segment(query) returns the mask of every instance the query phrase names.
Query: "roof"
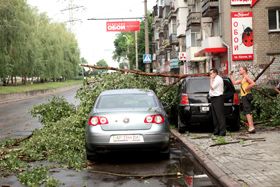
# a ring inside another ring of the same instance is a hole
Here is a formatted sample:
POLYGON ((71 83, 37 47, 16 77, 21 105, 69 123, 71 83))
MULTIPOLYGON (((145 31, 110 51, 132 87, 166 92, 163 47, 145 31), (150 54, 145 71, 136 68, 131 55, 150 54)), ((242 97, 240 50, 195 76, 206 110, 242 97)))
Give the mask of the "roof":
POLYGON ((101 95, 106 95, 121 94, 138 94, 149 93, 147 92, 151 93, 155 93, 151 90, 147 89, 140 89, 132 88, 130 89, 118 89, 106 90, 101 93, 101 95))

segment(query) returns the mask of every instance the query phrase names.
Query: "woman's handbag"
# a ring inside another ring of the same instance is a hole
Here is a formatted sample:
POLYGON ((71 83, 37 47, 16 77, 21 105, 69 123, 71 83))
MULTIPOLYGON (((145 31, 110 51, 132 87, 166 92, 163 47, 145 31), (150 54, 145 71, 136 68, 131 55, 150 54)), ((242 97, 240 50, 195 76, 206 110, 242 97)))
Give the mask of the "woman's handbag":
POLYGON ((253 99, 253 97, 252 93, 248 93, 246 96, 247 99, 250 103, 253 99))

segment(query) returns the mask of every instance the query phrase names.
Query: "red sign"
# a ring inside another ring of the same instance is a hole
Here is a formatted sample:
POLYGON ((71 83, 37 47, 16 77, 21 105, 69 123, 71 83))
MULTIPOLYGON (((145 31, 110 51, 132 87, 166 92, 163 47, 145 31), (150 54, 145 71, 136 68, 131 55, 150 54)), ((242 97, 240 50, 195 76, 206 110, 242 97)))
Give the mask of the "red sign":
POLYGON ((258 0, 231 0, 231 5, 250 5, 252 7, 255 5, 258 0))
POLYGON ((252 1, 253 0, 231 0, 231 5, 251 5, 252 1))
POLYGON ((179 60, 182 61, 186 61, 187 55, 187 53, 185 52, 179 52, 179 60))
POLYGON ((253 46, 254 44, 253 34, 252 21, 252 12, 233 12, 231 13, 232 25, 232 49, 233 47, 232 55, 232 59, 233 61, 244 60, 253 60, 254 58, 253 46))
POLYGON ((256 4, 258 0, 252 0, 251 7, 252 7, 256 4))
POLYGON ((139 31, 140 29, 140 22, 138 21, 115 21, 113 22, 106 22, 106 28, 107 32, 126 32, 139 31))

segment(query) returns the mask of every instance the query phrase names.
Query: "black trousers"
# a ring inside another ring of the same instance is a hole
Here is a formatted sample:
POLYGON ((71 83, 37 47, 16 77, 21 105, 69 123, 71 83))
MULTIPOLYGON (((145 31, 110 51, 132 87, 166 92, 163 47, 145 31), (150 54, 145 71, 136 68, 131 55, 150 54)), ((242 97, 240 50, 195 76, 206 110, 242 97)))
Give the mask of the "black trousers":
POLYGON ((223 96, 217 96, 215 97, 211 97, 211 108, 213 121, 214 129, 214 134, 219 135, 224 135, 226 132, 226 123, 224 113, 224 100, 223 96))

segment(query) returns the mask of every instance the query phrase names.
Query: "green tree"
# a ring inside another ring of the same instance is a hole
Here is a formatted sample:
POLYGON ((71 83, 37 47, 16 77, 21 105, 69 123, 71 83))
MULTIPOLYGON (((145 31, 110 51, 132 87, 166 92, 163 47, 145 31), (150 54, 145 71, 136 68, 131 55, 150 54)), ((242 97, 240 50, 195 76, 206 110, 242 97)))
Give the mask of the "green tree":
MULTIPOLYGON (((107 62, 103 59, 99 60, 96 64, 98 66, 104 67, 108 67, 108 66, 107 62)), ((98 74, 105 73, 109 70, 96 70, 92 73, 95 75, 98 74)))
MULTIPOLYGON (((118 34, 117 34, 116 38, 114 42, 115 49, 113 53, 113 59, 119 62, 119 67, 122 69, 127 62, 126 59, 127 57, 130 64, 131 69, 135 69, 136 64, 135 49, 135 37, 133 32, 123 32, 118 34)), ((138 55, 139 69, 143 71, 145 70, 145 64, 143 64, 143 54, 145 54, 145 36, 144 25, 144 21, 141 21, 140 27, 140 31, 138 34, 138 55)), ((149 39, 150 43, 149 47, 149 51, 151 51, 152 30, 151 26, 149 26, 149 39)), ((149 16, 148 20, 150 25, 152 24, 152 16, 149 16)))
POLYGON ((37 10, 30 7, 26 2, 26 0, 0 0, 0 79, 5 84, 16 82, 16 77, 22 77, 23 84, 27 82, 28 78, 33 82, 33 78, 44 80, 56 80, 62 77, 66 79, 75 77, 79 72, 79 65, 81 62, 80 53, 76 39, 73 33, 67 31, 65 25, 60 23, 50 22, 49 18, 44 14, 39 14, 37 10))

